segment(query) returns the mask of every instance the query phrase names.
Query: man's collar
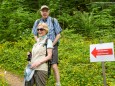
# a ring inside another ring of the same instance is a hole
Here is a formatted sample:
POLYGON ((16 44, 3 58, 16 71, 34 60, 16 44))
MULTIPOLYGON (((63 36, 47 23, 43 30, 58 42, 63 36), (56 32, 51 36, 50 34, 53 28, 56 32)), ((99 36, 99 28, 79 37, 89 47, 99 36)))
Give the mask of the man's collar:
POLYGON ((42 18, 43 23, 44 22, 47 22, 47 20, 49 17, 49 16, 45 19, 42 18))

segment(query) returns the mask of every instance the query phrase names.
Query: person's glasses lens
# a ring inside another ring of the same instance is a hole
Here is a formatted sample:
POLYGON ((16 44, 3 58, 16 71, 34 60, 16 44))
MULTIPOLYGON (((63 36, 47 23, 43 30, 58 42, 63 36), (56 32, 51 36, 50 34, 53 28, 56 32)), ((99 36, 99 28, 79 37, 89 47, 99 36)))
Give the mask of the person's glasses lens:
POLYGON ((38 28, 37 31, 43 31, 45 29, 41 28, 38 28))

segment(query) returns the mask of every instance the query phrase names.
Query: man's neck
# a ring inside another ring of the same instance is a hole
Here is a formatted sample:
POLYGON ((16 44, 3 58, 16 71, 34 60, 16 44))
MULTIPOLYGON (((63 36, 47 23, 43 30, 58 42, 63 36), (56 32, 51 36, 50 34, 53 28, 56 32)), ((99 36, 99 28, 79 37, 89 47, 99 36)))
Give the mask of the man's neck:
POLYGON ((43 17, 41 18, 45 20, 49 17, 46 18, 43 17))
POLYGON ((43 22, 47 22, 47 18, 42 18, 43 22))
POLYGON ((50 17, 48 16, 49 17, 45 18, 42 17, 43 22, 47 22, 47 19, 50 17))

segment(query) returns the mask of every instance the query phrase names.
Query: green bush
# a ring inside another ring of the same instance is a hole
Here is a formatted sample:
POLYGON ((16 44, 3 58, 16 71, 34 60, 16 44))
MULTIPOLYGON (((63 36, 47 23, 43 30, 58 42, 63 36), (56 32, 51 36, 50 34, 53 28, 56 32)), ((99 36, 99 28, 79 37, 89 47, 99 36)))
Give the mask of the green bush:
MULTIPOLYGON (((92 44, 99 43, 99 39, 98 38, 93 40, 87 40, 87 38, 85 38, 78 34, 74 34, 74 30, 64 30, 62 33, 62 37, 60 41, 59 52, 59 68, 60 72, 61 82, 63 86, 71 86, 69 85, 76 86, 101 86, 103 85, 103 81, 101 64, 100 62, 94 63, 90 63, 89 50, 89 45, 92 44)), ((0 57, 1 57, 0 61, 0 65, 6 69, 22 76, 23 76, 24 69, 27 63, 26 58, 26 53, 32 49, 32 45, 33 45, 35 41, 30 34, 30 38, 29 36, 28 39, 22 38, 24 39, 17 41, 19 42, 7 42, 3 44, 0 45, 0 57)), ((111 85, 115 82, 114 78, 115 73, 113 72, 114 70, 114 62, 106 62, 106 66, 105 67, 107 68, 106 72, 107 78, 106 76, 108 86, 113 86, 111 85)), ((54 85, 55 81, 53 73, 53 70, 50 79, 49 77, 48 85, 46 86, 50 86, 54 85)), ((102 40, 105 42, 111 42, 112 40, 105 38, 102 40)), ((113 41, 115 41, 114 39, 113 41)))
POLYGON ((0 73, 0 86, 8 86, 8 84, 6 80, 5 79, 4 74, 0 73))
POLYGON ((100 11, 98 11, 98 8, 94 8, 92 12, 82 12, 84 13, 79 12, 75 12, 74 18, 76 22, 76 26, 78 27, 75 28, 76 32, 77 32, 84 35, 85 36, 92 38, 100 37, 109 35, 114 36, 114 30, 115 32, 114 28, 114 24, 113 21, 114 23, 114 18, 111 14, 111 10, 113 9, 107 8, 109 9, 104 9, 100 11))
MULTIPOLYGON (((77 11, 77 7, 79 3, 86 2, 86 0, 84 2, 80 0, 78 2, 75 0, 76 1, 59 0, 55 3, 56 2, 51 0, 49 3, 49 0, 45 1, 39 1, 39 7, 36 3, 38 1, 19 0, 13 1, 2 0, 0 4, 0 13, 1 11, 0 20, 0 42, 4 44, 0 44, 0 66, 1 66, 7 70, 11 71, 22 76, 23 76, 24 69, 27 63, 26 59, 27 57, 26 53, 31 50, 34 43, 34 39, 32 35, 30 35, 32 26, 33 26, 33 22, 38 18, 41 16, 35 13, 34 13, 45 2, 47 4, 51 7, 51 15, 54 17, 58 17, 58 19, 64 30, 62 33, 62 37, 60 41, 59 52, 59 67, 61 79, 62 86, 102 86, 103 84, 102 71, 100 62, 96 63, 90 63, 89 56, 89 45, 99 43, 100 39, 104 42, 115 42, 114 38, 115 36, 115 29, 114 31, 115 25, 115 18, 114 11, 115 7, 109 7, 102 9, 93 7, 90 12, 81 12, 77 11), (74 3, 74 5, 69 3, 74 3), (36 4, 32 5, 32 3, 36 4), (70 5, 70 7, 67 6, 70 5)), ((114 62, 106 62, 106 72, 107 78, 106 76, 108 86, 114 86, 115 78, 114 66, 115 64, 114 62)), ((54 85, 55 81, 54 76, 52 70, 52 74, 48 82, 48 86, 50 86, 54 85)), ((0 84, 1 86, 1 81, 0 84)))
MULTIPOLYGON (((87 40, 87 39, 82 37, 81 35, 77 34, 77 35, 73 33, 75 31, 71 30, 66 30, 62 32, 62 38, 60 42, 59 51, 59 66, 61 78, 61 82, 63 86, 103 86, 103 82, 102 71, 101 64, 100 62, 94 63, 90 63, 89 50, 89 45, 93 43, 94 44, 99 43, 99 39, 98 38, 93 40, 87 40)), ((107 74, 107 78, 106 76, 108 86, 115 86, 113 85, 114 81, 114 78, 113 78, 115 74, 114 72, 109 72, 115 69, 113 64, 115 64, 114 62, 106 62, 106 67, 108 68, 106 72, 107 74), (112 70, 109 71, 109 68, 110 69, 112 70)), ((55 83, 55 80, 53 78, 53 72, 52 75, 49 80, 49 82, 47 86, 50 86, 55 83)), ((102 40, 105 42, 111 42, 111 40, 109 40, 106 38, 102 40)))
POLYGON ((27 57, 27 53, 29 50, 30 52, 34 42, 34 40, 32 40, 32 36, 30 35, 31 36, 27 38, 29 39, 24 39, 24 38, 21 40, 17 42, 5 42, 2 46, 1 44, 0 55, 1 59, 0 60, 0 65, 4 67, 4 68, 13 72, 17 72, 15 73, 23 75, 24 68, 27 63, 27 59, 26 61, 27 57))
POLYGON ((0 8, 0 14, 1 12, 0 19, 1 17, 0 24, 0 43, 3 43, 7 41, 16 41, 20 39, 22 39, 23 35, 24 37, 26 33, 26 36, 29 36, 30 32, 31 34, 32 27, 34 23, 34 22, 38 17, 39 16, 35 14, 37 13, 34 13, 27 11, 25 7, 20 3, 24 2, 22 0, 20 1, 18 0, 14 1, 10 1, 12 2, 4 0, 1 5, 0 8))

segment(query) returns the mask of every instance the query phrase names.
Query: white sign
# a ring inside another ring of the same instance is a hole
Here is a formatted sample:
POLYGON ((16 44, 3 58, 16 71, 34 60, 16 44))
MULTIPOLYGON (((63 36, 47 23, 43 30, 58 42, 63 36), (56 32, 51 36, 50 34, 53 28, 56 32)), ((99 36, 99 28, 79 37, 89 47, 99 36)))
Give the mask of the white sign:
POLYGON ((100 62, 105 61, 115 61, 114 52, 114 46, 113 41, 112 43, 108 43, 94 44, 90 45, 90 62, 97 62, 102 61, 100 62))

